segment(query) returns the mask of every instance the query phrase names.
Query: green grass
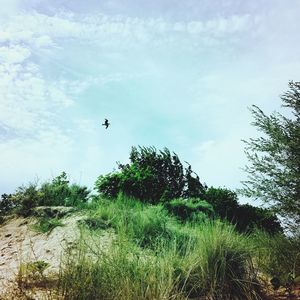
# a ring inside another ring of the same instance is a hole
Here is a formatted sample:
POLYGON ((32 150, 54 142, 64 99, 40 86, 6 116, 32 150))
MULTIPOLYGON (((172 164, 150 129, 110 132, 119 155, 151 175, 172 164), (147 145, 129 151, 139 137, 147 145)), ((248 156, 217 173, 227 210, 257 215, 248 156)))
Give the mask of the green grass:
POLYGON ((251 242, 255 250, 255 258, 256 264, 261 271, 265 274, 271 277, 277 277, 283 286, 291 278, 289 277, 295 278, 300 276, 300 239, 284 236, 283 234, 271 235, 262 231, 256 231, 251 237, 251 242))
POLYGON ((121 196, 115 201, 101 200, 91 204, 89 214, 85 221, 86 229, 82 231, 81 242, 73 255, 68 255, 60 273, 60 292, 68 299, 260 299, 260 290, 252 260, 252 248, 249 248, 249 237, 237 233, 233 226, 217 221, 198 224, 189 222, 182 224, 167 214, 163 207, 147 205, 121 196), (116 238, 114 245, 108 251, 104 251, 91 244, 101 242, 101 232, 107 228, 115 230, 116 238), (94 237, 89 240, 88 236, 94 237))
POLYGON ((31 226, 31 229, 37 232, 42 233, 48 233, 48 234, 55 228, 59 226, 64 226, 64 225, 60 219, 56 218, 45 217, 42 217, 38 218, 37 222, 31 226))

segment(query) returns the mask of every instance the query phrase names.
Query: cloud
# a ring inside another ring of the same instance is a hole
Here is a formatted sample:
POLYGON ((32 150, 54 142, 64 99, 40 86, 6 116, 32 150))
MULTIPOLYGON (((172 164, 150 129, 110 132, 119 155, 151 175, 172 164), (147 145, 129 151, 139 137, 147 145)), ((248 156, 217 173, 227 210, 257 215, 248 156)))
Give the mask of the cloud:
POLYGON ((71 2, 36 0, 26 2, 14 1, 6 11, 6 16, 0 15, 0 147, 1 153, 0 164, 8 174, 4 186, 15 186, 22 180, 33 177, 35 172, 42 176, 63 169, 77 174, 81 172, 94 175, 111 170, 116 160, 126 160, 131 145, 145 144, 166 145, 191 163, 193 167, 208 184, 236 186, 242 176, 238 168, 245 164, 240 139, 250 132, 250 117, 246 107, 254 103, 269 110, 279 107, 278 95, 285 90, 287 81, 299 75, 298 42, 294 39, 299 28, 298 17, 292 6, 273 4, 260 0, 246 4, 242 1, 198 1, 190 0, 186 2, 152 1, 142 4, 134 0, 102 2, 92 1, 90 6, 76 1, 71 2), (111 132, 99 131, 99 124, 106 115, 112 120, 111 132))

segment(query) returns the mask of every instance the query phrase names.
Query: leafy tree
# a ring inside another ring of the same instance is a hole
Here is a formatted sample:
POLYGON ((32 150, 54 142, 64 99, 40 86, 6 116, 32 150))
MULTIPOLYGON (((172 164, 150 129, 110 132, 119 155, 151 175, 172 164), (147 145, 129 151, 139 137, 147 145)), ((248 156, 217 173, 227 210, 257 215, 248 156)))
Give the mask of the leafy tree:
POLYGON ((251 112, 254 118, 253 124, 257 129, 263 133, 263 137, 253 138, 248 141, 243 141, 247 144, 245 152, 249 161, 249 165, 244 169, 248 174, 248 180, 243 182, 244 186, 242 190, 243 194, 250 197, 258 198, 271 205, 274 211, 286 218, 292 220, 294 225, 300 226, 300 82, 295 82, 291 81, 289 84, 289 90, 281 96, 283 103, 283 107, 289 108, 290 113, 287 117, 277 112, 267 116, 258 106, 252 106, 251 112))
POLYGON ((163 150, 157 151, 155 147, 132 147, 129 164, 118 164, 119 171, 114 173, 99 177, 96 182, 96 189, 102 194, 108 197, 114 198, 120 191, 129 196, 132 196, 144 201, 156 203, 162 200, 168 200, 182 197, 186 198, 191 197, 201 197, 204 193, 206 188, 201 183, 198 176, 192 170, 190 165, 184 168, 176 153, 172 153, 166 148, 163 150))

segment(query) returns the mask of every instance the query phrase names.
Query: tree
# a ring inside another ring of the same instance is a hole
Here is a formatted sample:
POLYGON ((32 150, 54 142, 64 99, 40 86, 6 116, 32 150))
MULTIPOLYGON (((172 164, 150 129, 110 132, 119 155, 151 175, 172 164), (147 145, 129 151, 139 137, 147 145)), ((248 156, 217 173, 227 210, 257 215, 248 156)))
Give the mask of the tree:
POLYGON ((198 176, 192 170, 190 165, 184 168, 176 153, 171 153, 167 148, 158 151, 153 147, 132 147, 129 164, 118 164, 119 171, 98 177, 96 184, 96 189, 105 196, 112 198, 116 197, 119 192, 123 192, 125 194, 139 199, 146 202, 156 203, 160 201, 168 200, 178 198, 201 197, 204 193, 206 188, 201 183, 198 176))
POLYGON ((255 121, 251 124, 263 133, 263 137, 253 138, 248 141, 244 141, 246 145, 245 152, 249 161, 249 165, 244 168, 248 175, 248 180, 243 182, 244 186, 242 190, 244 195, 260 199, 269 204, 274 211, 292 222, 296 226, 300 226, 300 82, 295 82, 291 81, 289 84, 289 90, 281 96, 283 103, 282 107, 287 107, 291 113, 288 117, 276 112, 268 116, 258 107, 253 105, 251 111, 255 121))

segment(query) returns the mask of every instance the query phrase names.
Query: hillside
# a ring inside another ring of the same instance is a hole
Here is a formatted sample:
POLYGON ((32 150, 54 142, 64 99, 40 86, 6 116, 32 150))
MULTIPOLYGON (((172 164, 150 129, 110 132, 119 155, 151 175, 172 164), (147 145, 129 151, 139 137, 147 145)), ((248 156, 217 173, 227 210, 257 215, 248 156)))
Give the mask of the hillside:
MULTIPOLYGON (((35 207, 33 216, 25 217, 10 217, 0 228, 0 249, 1 299, 176 299, 287 299, 287 290, 281 286, 279 291, 274 291, 268 281, 271 277, 265 273, 264 263, 275 264, 265 259, 258 262, 258 253, 263 254, 260 250, 270 245, 267 241, 268 236, 256 233, 249 237, 236 233, 233 227, 219 222, 198 224, 179 223, 174 218, 167 215, 165 210, 160 206, 145 205, 133 200, 119 197, 116 201, 99 200, 90 205, 90 209, 76 210, 64 207, 35 207), (47 215, 47 220, 60 219, 60 224, 44 233, 40 232, 42 228, 41 222, 47 215), (233 283, 237 280, 241 282, 246 280, 254 280, 240 286, 233 283), (214 269, 224 264, 224 269, 214 269)), ((294 284, 291 288, 291 299, 299 299, 299 287, 294 284)))
MULTIPOLYGON (((0 225, 0 299, 46 299, 58 297, 53 290, 49 290, 46 283, 46 287, 40 286, 38 281, 36 287, 32 276, 34 271, 30 269, 30 264, 37 262, 43 262, 48 264, 43 274, 46 278, 52 278, 56 280, 63 258, 67 251, 76 245, 80 236, 79 222, 85 215, 81 213, 75 212, 73 208, 59 207, 38 207, 35 211, 37 217, 19 217, 15 216, 7 220, 4 224, 0 225), (54 228, 50 231, 44 233, 38 232, 35 227, 38 221, 38 217, 49 213, 53 217, 59 214, 62 225, 54 228)), ((108 239, 104 237, 101 243, 106 244, 108 239)))

